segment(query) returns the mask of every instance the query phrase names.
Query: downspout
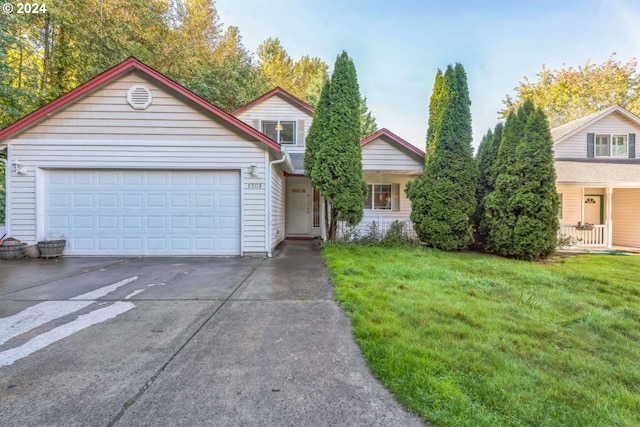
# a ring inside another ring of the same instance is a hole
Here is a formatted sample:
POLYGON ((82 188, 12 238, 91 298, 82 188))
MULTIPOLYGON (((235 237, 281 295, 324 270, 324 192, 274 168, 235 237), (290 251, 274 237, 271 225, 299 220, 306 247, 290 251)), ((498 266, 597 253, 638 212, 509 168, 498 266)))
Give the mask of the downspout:
POLYGON ((272 257, 272 234, 271 230, 272 224, 271 225, 272 208, 271 193, 272 167, 274 164, 283 163, 287 158, 286 151, 284 151, 282 157, 282 158, 270 162, 268 168, 266 172, 267 177, 266 182, 266 192, 267 214, 266 240, 267 248, 267 257, 270 258, 272 257))
POLYGON ((6 233, 9 234, 9 227, 8 220, 9 206, 10 200, 8 190, 9 186, 8 163, 6 159, 0 157, 0 162, 4 163, 5 186, 4 190, 5 196, 5 217, 4 221, 6 233))

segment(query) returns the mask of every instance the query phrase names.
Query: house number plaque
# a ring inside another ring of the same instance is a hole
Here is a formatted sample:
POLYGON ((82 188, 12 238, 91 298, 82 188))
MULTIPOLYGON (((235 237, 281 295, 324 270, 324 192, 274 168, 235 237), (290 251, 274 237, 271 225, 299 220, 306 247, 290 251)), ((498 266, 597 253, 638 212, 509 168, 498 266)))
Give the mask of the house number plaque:
POLYGON ((248 183, 248 189, 263 189, 263 184, 261 183, 248 183))

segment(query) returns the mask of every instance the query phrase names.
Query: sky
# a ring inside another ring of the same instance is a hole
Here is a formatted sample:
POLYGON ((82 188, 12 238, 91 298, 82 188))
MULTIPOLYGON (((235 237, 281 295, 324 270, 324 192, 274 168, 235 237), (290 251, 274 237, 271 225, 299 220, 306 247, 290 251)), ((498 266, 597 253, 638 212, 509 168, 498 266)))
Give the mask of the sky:
POLYGON ((577 67, 589 61, 596 64, 604 62, 614 53, 616 59, 625 63, 640 54, 640 0, 355 0, 217 0, 216 5, 223 26, 238 26, 246 48, 255 53, 259 44, 270 37, 277 37, 294 61, 305 55, 320 57, 332 70, 336 58, 344 49, 355 62, 361 94, 365 96, 379 128, 385 127, 421 149, 425 148, 429 100, 437 70, 459 62, 466 70, 472 106, 473 146, 477 147, 484 133, 500 121, 499 113, 506 95, 515 96, 514 88, 526 77, 533 82, 544 63, 548 69, 560 69, 563 65, 577 67))

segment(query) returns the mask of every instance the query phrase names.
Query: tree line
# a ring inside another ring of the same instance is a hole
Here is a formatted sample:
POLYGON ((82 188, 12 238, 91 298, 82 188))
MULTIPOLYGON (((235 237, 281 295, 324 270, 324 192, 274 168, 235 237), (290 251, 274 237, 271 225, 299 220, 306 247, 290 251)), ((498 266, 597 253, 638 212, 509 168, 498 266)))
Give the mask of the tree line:
MULTIPOLYGON (((293 61, 278 38, 269 38, 258 46, 256 57, 244 46, 239 28, 230 25, 224 31, 214 0, 85 0, 76 2, 51 2, 44 14, 5 14, 0 29, 0 129, 130 56, 134 56, 224 110, 232 111, 277 86, 312 105, 317 105, 322 87, 328 76, 328 65, 319 58, 307 55, 293 61)), ((375 118, 366 105, 366 99, 362 98, 359 104, 364 136, 376 131, 375 118)))

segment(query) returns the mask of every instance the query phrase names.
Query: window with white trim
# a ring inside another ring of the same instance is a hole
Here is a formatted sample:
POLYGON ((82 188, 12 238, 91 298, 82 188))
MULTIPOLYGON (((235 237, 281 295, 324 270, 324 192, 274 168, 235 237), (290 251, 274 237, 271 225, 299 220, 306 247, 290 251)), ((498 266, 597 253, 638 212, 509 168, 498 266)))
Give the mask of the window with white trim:
POLYGON ((365 205, 365 209, 382 210, 391 210, 393 205, 393 199, 392 184, 368 184, 368 193, 365 205))
POLYGON ((605 134, 595 134, 595 157, 628 157, 628 135, 624 134, 615 134, 611 135, 605 134))
POLYGON ((558 194, 559 198, 558 213, 558 217, 559 219, 563 219, 563 194, 561 193, 558 194))
POLYGON ((296 121, 279 121, 262 121, 262 132, 271 139, 282 144, 296 144, 296 121))

